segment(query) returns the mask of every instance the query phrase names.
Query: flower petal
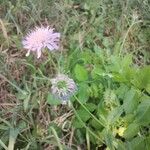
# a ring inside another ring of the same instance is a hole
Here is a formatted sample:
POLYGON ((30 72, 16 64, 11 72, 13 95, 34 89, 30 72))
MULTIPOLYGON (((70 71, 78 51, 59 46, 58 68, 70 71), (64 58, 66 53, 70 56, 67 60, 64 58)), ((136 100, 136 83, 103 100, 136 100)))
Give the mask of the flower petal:
POLYGON ((40 58, 41 56, 41 49, 38 49, 37 52, 37 58, 40 58))

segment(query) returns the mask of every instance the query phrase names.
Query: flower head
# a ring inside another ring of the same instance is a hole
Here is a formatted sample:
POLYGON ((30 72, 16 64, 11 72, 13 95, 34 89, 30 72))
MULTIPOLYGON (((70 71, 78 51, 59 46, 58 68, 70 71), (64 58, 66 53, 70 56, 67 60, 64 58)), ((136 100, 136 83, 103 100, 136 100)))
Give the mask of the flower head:
POLYGON ((56 78, 51 79, 52 86, 51 89, 53 95, 61 100, 62 100, 63 103, 66 103, 67 99, 68 101, 70 97, 76 92, 77 88, 77 87, 73 79, 71 79, 66 75, 62 74, 58 74, 56 78))
POLYGON ((47 47, 50 51, 51 51, 55 49, 56 50, 60 47, 58 46, 60 39, 60 33, 54 32, 54 28, 50 28, 49 26, 45 27, 41 26, 43 27, 36 27, 28 33, 25 37, 22 42, 24 48, 28 50, 27 54, 25 55, 28 56, 29 56, 30 52, 33 51, 37 53, 37 57, 38 59, 41 55, 41 53, 42 49, 47 47))

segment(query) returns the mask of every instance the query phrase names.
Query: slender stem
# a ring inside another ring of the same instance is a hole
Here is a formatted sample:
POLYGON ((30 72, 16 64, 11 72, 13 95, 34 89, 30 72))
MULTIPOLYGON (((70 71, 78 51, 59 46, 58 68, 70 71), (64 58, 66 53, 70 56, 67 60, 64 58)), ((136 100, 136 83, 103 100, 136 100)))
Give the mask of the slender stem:
POLYGON ((10 132, 9 141, 8 150, 14 150, 15 143, 19 132, 18 129, 10 128, 10 132))
MULTIPOLYGON (((58 61, 57 64, 54 62, 52 55, 52 52, 51 54, 50 52, 48 61, 50 61, 56 70, 58 74, 59 73, 58 66, 57 68, 58 61)), ((57 59, 56 58, 56 60, 57 60, 57 59)))
POLYGON ((89 132, 86 128, 86 138, 87 146, 87 150, 90 150, 90 141, 89 132))
POLYGON ((51 127, 51 129, 56 139, 59 149, 59 150, 63 150, 63 149, 58 136, 57 133, 53 127, 51 127))
POLYGON ((87 131, 97 139, 103 143, 105 142, 98 136, 94 133, 93 132, 90 128, 87 127, 78 114, 72 104, 71 102, 70 104, 77 118, 85 128, 87 131))
POLYGON ((107 127, 97 119, 86 107, 82 104, 78 98, 74 95, 75 98, 82 107, 90 114, 92 118, 98 122, 98 123, 104 127, 107 127))
POLYGON ((119 56, 121 56, 122 51, 127 37, 132 27, 136 24, 142 22, 140 19, 139 21, 135 22, 132 23, 128 29, 124 37, 122 44, 120 48, 120 51, 119 56))
POLYGON ((11 85, 17 89, 18 92, 19 90, 22 94, 26 94, 26 92, 21 89, 9 80, 4 76, 1 74, 0 73, 0 78, 2 78, 6 81, 11 85))

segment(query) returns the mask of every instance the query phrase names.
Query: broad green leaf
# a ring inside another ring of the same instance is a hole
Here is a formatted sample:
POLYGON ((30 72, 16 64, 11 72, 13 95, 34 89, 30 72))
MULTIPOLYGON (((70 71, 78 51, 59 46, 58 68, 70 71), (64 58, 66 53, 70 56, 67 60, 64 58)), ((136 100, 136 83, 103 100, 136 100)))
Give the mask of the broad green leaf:
POLYGON ((81 56, 80 56, 82 60, 83 60, 85 64, 91 63, 93 59, 93 57, 90 57, 94 55, 94 53, 93 53, 89 50, 88 49, 86 50, 81 52, 81 56))
POLYGON ((88 73, 86 69, 82 66, 78 64, 77 64, 74 69, 76 79, 78 79, 80 81, 86 81, 88 78, 88 73))
POLYGON ((137 109, 136 116, 136 120, 135 121, 140 124, 143 125, 148 125, 150 122, 150 115, 149 117, 150 113, 150 99, 145 99, 147 100, 143 100, 139 105, 137 109))
POLYGON ((135 115, 133 114, 127 114, 127 116, 126 114, 124 118, 123 116, 123 120, 128 124, 132 123, 134 121, 135 117, 135 115))
POLYGON ((148 149, 147 144, 144 138, 142 137, 138 137, 134 138, 131 142, 128 142, 127 147, 132 150, 149 150, 149 147, 148 149))
POLYGON ((120 84, 120 87, 116 90, 116 94, 119 99, 124 99, 125 95, 129 89, 127 85, 125 84, 120 84))
POLYGON ((95 65, 93 71, 92 69, 91 75, 93 79, 98 79, 98 78, 103 76, 104 70, 101 69, 101 66, 97 65, 95 65))
POLYGON ((101 129, 102 131, 103 126, 98 123, 95 119, 91 119, 93 120, 90 120, 90 125, 95 128, 95 129, 100 131, 101 129))
POLYGON ((75 136, 77 140, 78 138, 78 144, 83 144, 84 140, 85 142, 85 137, 83 135, 83 130, 76 129, 75 132, 75 136))
POLYGON ((47 100, 47 102, 51 105, 57 105, 61 104, 61 100, 56 99, 52 94, 48 93, 47 100))
POLYGON ((134 112, 134 111, 136 108, 138 104, 138 100, 136 96, 137 93, 136 92, 134 89, 132 89, 128 91, 125 95, 125 97, 123 103, 124 109, 126 113, 126 114, 130 114, 130 113, 134 112))
POLYGON ((136 123, 131 123, 124 132, 124 136, 123 134, 124 138, 129 139, 133 138, 136 134, 137 136, 137 134, 139 131, 139 125, 136 123))
POLYGON ((117 150, 127 150, 125 144, 125 143, 120 140, 118 140, 117 143, 117 150))
POLYGON ((92 112, 96 109, 96 105, 93 103, 88 103, 85 105, 90 112, 92 112))
POLYGON ((82 108, 80 108, 80 109, 76 111, 82 120, 82 121, 86 122, 89 118, 90 119, 91 116, 90 115, 87 111, 82 108))
POLYGON ((89 88, 87 84, 83 83, 81 84, 79 84, 78 95, 78 99, 81 101, 79 102, 86 103, 89 98, 89 94, 88 89, 89 88))
MULTIPOLYGON (((81 107, 78 107, 80 108, 76 111, 79 116, 83 122, 85 122, 91 118, 91 115, 85 110, 81 107)), ((73 122, 73 126, 77 128, 82 128, 83 126, 83 125, 76 117, 73 122)), ((93 112, 95 109, 96 107, 97 106, 92 103, 89 103, 84 106, 91 112, 93 112)))
POLYGON ((74 118, 73 122, 72 123, 73 127, 77 129, 79 128, 83 128, 84 126, 80 121, 78 118, 74 118))

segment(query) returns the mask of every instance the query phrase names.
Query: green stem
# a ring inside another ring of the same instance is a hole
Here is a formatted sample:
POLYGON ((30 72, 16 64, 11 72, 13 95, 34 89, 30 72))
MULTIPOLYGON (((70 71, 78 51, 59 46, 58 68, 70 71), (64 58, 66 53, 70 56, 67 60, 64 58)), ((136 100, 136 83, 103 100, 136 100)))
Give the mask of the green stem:
POLYGON ((104 141, 94 133, 93 132, 92 130, 87 127, 78 114, 72 104, 73 103, 70 104, 77 118, 85 128, 88 132, 101 142, 104 143, 104 141))
POLYGON ((140 19, 139 21, 135 22, 132 23, 128 29, 124 37, 122 44, 120 48, 119 56, 121 56, 122 51, 127 37, 132 27, 136 24, 142 22, 140 19))
POLYGON ((82 107, 91 115, 91 117, 101 125, 104 127, 107 127, 102 123, 89 111, 80 101, 76 96, 74 96, 75 98, 82 107))
POLYGON ((13 83, 6 78, 6 77, 1 74, 0 73, 0 78, 2 78, 15 88, 18 90, 16 91, 18 91, 25 95, 27 93, 21 89, 13 83))
POLYGON ((51 129, 56 139, 59 149, 59 150, 63 150, 63 149, 58 136, 57 133, 53 127, 51 127, 51 129))

